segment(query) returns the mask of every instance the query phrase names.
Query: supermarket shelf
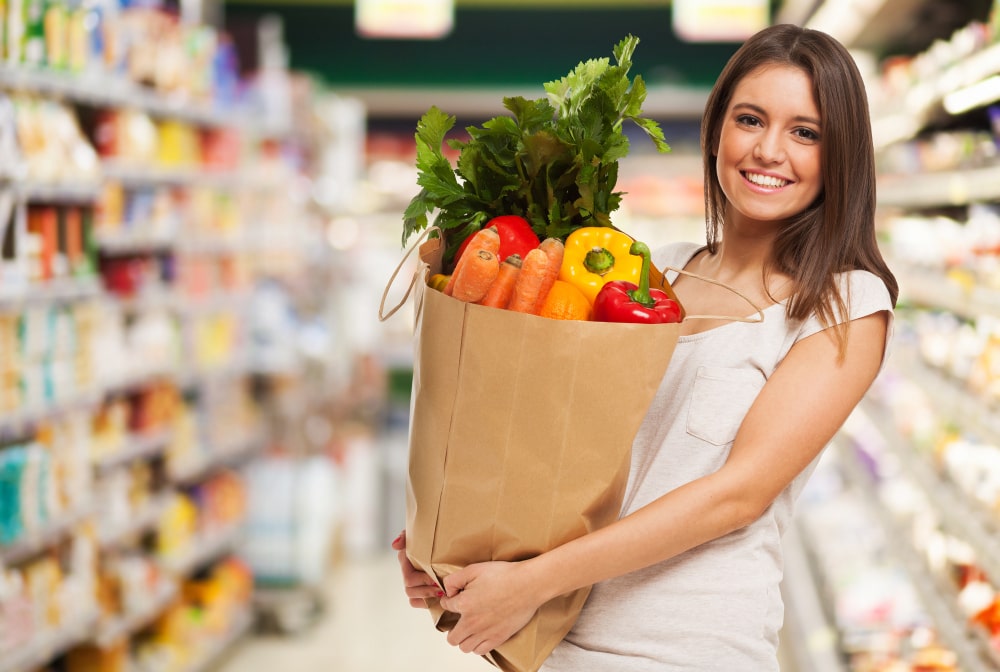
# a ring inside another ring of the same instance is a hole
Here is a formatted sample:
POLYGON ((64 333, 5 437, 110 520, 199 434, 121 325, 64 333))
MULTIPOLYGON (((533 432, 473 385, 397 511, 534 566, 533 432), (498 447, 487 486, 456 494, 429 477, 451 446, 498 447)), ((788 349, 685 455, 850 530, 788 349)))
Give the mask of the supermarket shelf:
POLYGON ((100 196, 101 186, 100 182, 73 182, 69 181, 52 183, 29 181, 16 181, 11 183, 15 198, 22 202, 37 202, 65 204, 71 205, 75 204, 88 205, 95 203, 100 196))
POLYGON ((157 524, 163 512, 173 498, 173 492, 169 492, 155 495, 141 507, 125 525, 110 529, 105 526, 101 526, 98 539, 100 547, 105 550, 114 548, 124 543, 135 536, 153 529, 157 524))
POLYGON ((217 110, 183 97, 169 97, 124 79, 106 75, 89 75, 81 73, 65 73, 24 66, 16 67, 7 65, 0 67, 0 88, 11 89, 58 98, 97 107, 117 107, 138 108, 154 116, 172 118, 210 127, 230 127, 238 125, 253 129, 241 115, 228 110, 217 110))
POLYGON ((795 663, 795 669, 812 672, 847 672, 847 666, 841 653, 838 631, 827 617, 822 598, 816 589, 820 583, 813 571, 804 540, 793 522, 783 536, 784 578, 782 594, 786 607, 785 626, 787 633, 782 639, 788 646, 795 663))
POLYGON ((248 310, 252 301, 251 293, 246 290, 231 291, 227 290, 214 291, 201 296, 189 296, 178 290, 158 286, 145 289, 131 297, 109 295, 107 299, 125 313, 136 314, 150 310, 168 310, 176 313, 183 318, 220 312, 239 314, 248 310))
POLYGON ((237 524, 229 527, 201 534, 190 549, 177 555, 162 558, 161 563, 164 569, 176 576, 188 576, 201 567, 228 554, 234 550, 242 533, 241 526, 237 524))
POLYGON ((876 428, 888 447, 899 457, 899 462, 909 477, 920 486, 931 502, 946 528, 968 543, 975 553, 979 564, 995 585, 1000 585, 1000 523, 982 507, 970 500, 949 480, 940 476, 926 459, 916 454, 890 423, 886 410, 872 407, 872 402, 864 401, 860 411, 876 428))
POLYGON ((214 170, 195 167, 177 168, 167 168, 132 164, 116 160, 105 160, 102 165, 105 179, 119 182, 128 187, 158 186, 205 187, 222 190, 231 190, 243 187, 248 183, 240 173, 222 169, 214 170))
POLYGON ((280 242, 277 246, 271 242, 246 238, 242 232, 236 231, 235 235, 193 236, 180 237, 168 235, 147 235, 113 234, 100 236, 96 241, 98 249, 106 256, 123 256, 164 252, 175 252, 189 254, 228 255, 272 251, 276 249, 304 250, 307 244, 305 241, 293 243, 285 241, 280 242))
POLYGON ((247 252, 251 249, 239 236, 219 236, 212 237, 191 237, 179 242, 176 246, 179 252, 194 254, 228 255, 247 252))
POLYGON ((978 286, 967 288, 945 276, 941 271, 916 268, 902 263, 898 263, 893 266, 904 297, 909 301, 921 305, 944 309, 966 319, 975 320, 983 316, 1000 317, 1000 291, 978 286))
MULTIPOLYGON (((205 387, 237 378, 252 375, 253 369, 247 357, 239 353, 234 353, 229 361, 215 364, 199 369, 189 369, 175 372, 174 379, 177 385, 186 389, 194 387, 205 387)), ((216 307, 205 304, 195 303, 192 310, 203 311, 199 314, 210 314, 216 310, 222 310, 221 306, 216 307)), ((231 312, 235 312, 236 308, 243 307, 233 304, 229 306, 231 312)))
POLYGON ((172 439, 172 430, 167 429, 145 434, 134 434, 126 438, 122 447, 118 450, 108 455, 98 458, 94 463, 95 469, 100 472, 109 471, 127 463, 152 457, 161 454, 172 439))
POLYGON ((130 372, 113 381, 107 383, 103 391, 104 396, 113 396, 149 386, 155 383, 165 381, 176 381, 179 374, 174 368, 152 369, 146 371, 130 372))
POLYGON ((191 465, 184 465, 176 470, 170 470, 169 477, 171 482, 177 485, 187 485, 202 481, 219 472, 237 465, 257 454, 264 448, 267 434, 263 428, 255 433, 240 440, 233 441, 231 445, 212 452, 205 460, 191 465))
MULTIPOLYGON (((374 86, 340 87, 337 92, 346 98, 361 100, 369 117, 388 117, 410 116, 417 117, 424 114, 433 104, 451 115, 488 117, 510 113, 503 106, 503 98, 517 95, 532 99, 546 96, 543 87, 532 87, 495 89, 487 87, 465 90, 444 87, 374 86)), ((645 115, 674 119, 700 119, 709 93, 709 89, 666 85, 652 85, 648 87, 643 109, 645 115)))
POLYGON ((107 294, 107 300, 123 312, 127 314, 137 314, 152 310, 173 310, 180 301, 178 292, 166 286, 154 286, 145 288, 141 291, 131 296, 121 296, 113 294, 107 294))
POLYGON ((900 98, 892 101, 891 110, 873 110, 873 125, 876 149, 881 149, 893 143, 912 138, 937 117, 943 116, 942 104, 945 97, 952 92, 974 85, 1000 73, 1000 44, 995 44, 964 58, 934 75, 923 77, 900 98), (898 110, 907 110, 902 115, 898 110))
POLYGON ((13 654, 0 656, 0 672, 23 672, 36 669, 44 665, 51 660, 72 648, 88 641, 92 638, 97 621, 97 614, 93 613, 78 620, 55 632, 50 635, 39 638, 24 649, 13 654))
POLYGON ((47 522, 42 529, 29 533, 11 544, 5 545, 0 545, 0 565, 12 566, 19 563, 50 547, 64 537, 79 524, 90 516, 93 510, 93 502, 88 502, 75 506, 69 511, 53 520, 47 522))
POLYGON ((246 608, 234 617, 234 622, 227 634, 207 647, 200 659, 194 662, 186 672, 209 672, 224 655, 245 636, 249 633, 254 623, 254 618, 250 606, 246 608))
POLYGON ((168 235, 135 234, 130 232, 120 233, 97 232, 95 236, 95 243, 100 252, 106 256, 123 256, 163 251, 172 249, 175 244, 175 236, 168 235))
POLYGON ((128 637, 142 630, 158 617, 173 601, 179 593, 179 587, 175 581, 165 581, 155 594, 150 597, 142 609, 130 614, 125 614, 102 626, 95 637, 95 643, 103 649, 111 646, 123 638, 128 637))
POLYGON ((64 400, 56 401, 46 406, 22 409, 0 415, 0 437, 24 437, 31 434, 35 425, 41 421, 57 417, 77 410, 97 407, 104 394, 98 390, 79 394, 64 400))
POLYGON ((99 297, 102 293, 102 287, 99 279, 94 276, 68 279, 61 279, 48 281, 30 282, 22 286, 11 286, 7 288, 0 288, 0 310, 8 311, 22 308, 27 305, 40 304, 46 304, 75 301, 99 297))
POLYGON ((1000 200, 1000 164, 987 167, 961 170, 892 175, 883 175, 878 178, 877 193, 877 204, 881 207, 894 207, 910 209, 965 205, 976 202, 1000 200))
POLYGON ((895 359, 909 378, 919 385, 932 400, 935 408, 942 414, 968 430, 979 435, 983 440, 1000 445, 1000 412, 990 406, 987 402, 968 391, 954 379, 926 364, 916 355, 907 355, 905 350, 900 349, 895 359))
POLYGON ((861 467, 850 445, 838 443, 836 447, 843 472, 848 481, 867 504, 872 518, 885 533, 895 557, 903 567, 920 597, 921 602, 934 622, 944 644, 954 651, 958 658, 960 669, 964 672, 995 672, 996 668, 987 661, 989 656, 985 642, 966 626, 964 617, 957 609, 957 602, 940 583, 934 580, 932 572, 878 498, 874 481, 861 467))

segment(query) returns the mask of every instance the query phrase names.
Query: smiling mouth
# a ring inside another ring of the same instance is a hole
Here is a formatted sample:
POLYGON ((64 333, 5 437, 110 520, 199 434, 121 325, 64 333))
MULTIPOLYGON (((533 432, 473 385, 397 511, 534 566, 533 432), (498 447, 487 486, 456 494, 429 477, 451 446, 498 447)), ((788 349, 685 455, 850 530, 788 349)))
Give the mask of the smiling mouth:
POLYGON ((791 183, 790 181, 775 177, 750 172, 742 171, 741 173, 746 180, 758 186, 769 188, 781 188, 791 183))

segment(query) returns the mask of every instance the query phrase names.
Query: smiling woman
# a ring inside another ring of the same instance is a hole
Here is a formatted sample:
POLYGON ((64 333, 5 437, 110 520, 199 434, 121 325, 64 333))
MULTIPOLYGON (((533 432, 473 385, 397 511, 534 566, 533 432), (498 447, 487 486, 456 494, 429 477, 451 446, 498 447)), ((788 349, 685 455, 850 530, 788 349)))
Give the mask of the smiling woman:
POLYGON ((447 641, 464 651, 484 654, 509 639, 549 600, 589 585, 591 592, 578 620, 540 668, 543 672, 594 670, 612 672, 778 670, 778 634, 783 619, 781 537, 791 519, 796 499, 818 458, 884 365, 897 283, 879 254, 874 231, 874 160, 864 85, 853 59, 844 47, 823 33, 782 24, 763 30, 746 42, 724 68, 708 98, 702 128, 708 244, 674 242, 657 250, 653 259, 691 315, 734 315, 747 306, 733 304, 734 288, 767 314, 761 322, 701 320, 682 323, 672 358, 631 445, 631 468, 619 520, 523 561, 474 563, 444 577, 443 588, 408 563, 403 535, 395 543, 410 601, 436 596, 441 607, 460 616, 447 641))

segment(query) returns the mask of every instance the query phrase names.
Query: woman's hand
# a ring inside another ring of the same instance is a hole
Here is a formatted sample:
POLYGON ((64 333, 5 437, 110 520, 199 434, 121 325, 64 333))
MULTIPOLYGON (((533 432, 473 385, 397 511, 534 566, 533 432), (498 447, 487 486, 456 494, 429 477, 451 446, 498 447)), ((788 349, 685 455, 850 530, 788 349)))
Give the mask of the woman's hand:
POLYGON ((405 529, 392 543, 392 548, 397 551, 397 556, 401 569, 406 594, 412 607, 417 608, 428 608, 425 599, 441 597, 444 593, 429 575, 416 569, 410 562, 405 552, 406 544, 405 529))
POLYGON ((527 582, 524 563, 486 562, 471 565, 446 577, 444 581, 447 596, 440 598, 440 605, 448 611, 460 614, 460 618, 447 637, 449 643, 460 648, 463 652, 483 655, 501 645, 527 624, 544 600, 527 582))

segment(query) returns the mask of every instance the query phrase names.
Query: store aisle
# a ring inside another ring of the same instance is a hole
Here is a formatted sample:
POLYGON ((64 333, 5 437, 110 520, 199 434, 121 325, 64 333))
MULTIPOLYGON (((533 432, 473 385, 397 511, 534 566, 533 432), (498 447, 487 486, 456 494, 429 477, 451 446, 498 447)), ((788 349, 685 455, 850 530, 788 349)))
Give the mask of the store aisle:
MULTIPOLYGON (((437 672, 487 672, 495 669, 482 659, 464 654, 447 644, 444 635, 434 630, 427 612, 409 607, 403 596, 395 554, 386 552, 366 560, 343 561, 331 573, 326 589, 328 604, 326 616, 318 623, 298 636, 258 635, 246 638, 215 672, 290 672, 294 670, 319 670, 331 672, 386 672, 390 670, 433 670, 437 672)), ((781 668, 783 672, 798 672, 785 652, 781 651, 781 668)))
POLYGON ((494 668, 481 659, 466 655, 446 643, 445 636, 434 629, 427 612, 409 607, 402 592, 397 562, 394 553, 386 552, 365 560, 343 560, 331 573, 326 589, 327 613, 319 623, 297 636, 255 636, 244 640, 217 672, 278 672, 296 670, 324 670, 332 672, 385 672, 389 670, 434 670, 438 672, 486 672, 494 668))

